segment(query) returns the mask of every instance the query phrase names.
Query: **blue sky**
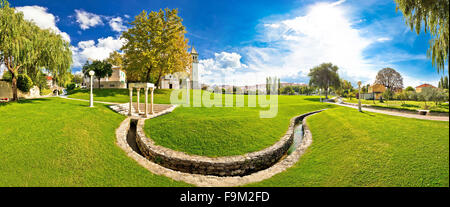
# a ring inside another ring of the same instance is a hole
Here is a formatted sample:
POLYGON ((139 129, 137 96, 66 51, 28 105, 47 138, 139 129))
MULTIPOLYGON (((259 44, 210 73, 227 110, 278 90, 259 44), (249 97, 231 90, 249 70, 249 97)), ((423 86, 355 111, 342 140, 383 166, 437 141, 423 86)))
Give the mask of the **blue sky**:
POLYGON ((119 38, 121 32, 127 28, 130 21, 143 10, 154 11, 163 8, 178 8, 184 24, 188 32, 186 36, 199 52, 201 80, 206 83, 221 83, 241 85, 264 82, 266 76, 278 76, 285 82, 308 82, 307 74, 311 68, 323 62, 331 62, 338 65, 340 76, 354 83, 361 80, 365 83, 372 83, 378 70, 387 67, 392 67, 401 73, 404 78, 404 85, 416 86, 425 82, 436 85, 440 76, 432 66, 430 60, 425 57, 430 36, 426 34, 417 35, 406 26, 400 12, 396 13, 394 0, 339 0, 323 1, 301 0, 294 1, 280 0, 238 1, 234 0, 222 1, 168 0, 119 0, 115 1, 93 0, 15 0, 10 3, 26 16, 24 17, 36 22, 40 27, 52 29, 70 41, 74 55, 73 73, 79 71, 81 65, 88 59, 105 59, 111 51, 119 49, 124 42, 119 38))

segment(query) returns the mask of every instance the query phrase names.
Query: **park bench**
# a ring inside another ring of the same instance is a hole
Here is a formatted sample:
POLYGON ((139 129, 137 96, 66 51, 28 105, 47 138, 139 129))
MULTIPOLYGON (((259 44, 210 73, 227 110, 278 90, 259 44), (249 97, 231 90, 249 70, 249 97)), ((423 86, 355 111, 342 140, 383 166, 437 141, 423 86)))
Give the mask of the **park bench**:
POLYGON ((0 102, 8 102, 9 100, 9 98, 0 98, 0 102))
POLYGON ((419 115, 428 115, 430 111, 428 110, 418 110, 419 115))

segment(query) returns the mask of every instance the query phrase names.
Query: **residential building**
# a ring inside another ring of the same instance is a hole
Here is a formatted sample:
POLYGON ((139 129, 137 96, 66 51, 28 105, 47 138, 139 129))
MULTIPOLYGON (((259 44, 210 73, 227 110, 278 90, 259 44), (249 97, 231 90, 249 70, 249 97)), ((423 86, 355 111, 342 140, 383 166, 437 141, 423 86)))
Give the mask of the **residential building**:
POLYGON ((422 89, 425 88, 436 88, 436 87, 430 84, 423 84, 418 86, 415 88, 415 89, 417 93, 423 92, 422 91, 422 89))
MULTIPOLYGON (((113 66, 112 69, 112 75, 109 77, 101 78, 100 81, 100 87, 103 88, 127 88, 126 79, 126 73, 118 66, 113 66)), ((89 88, 90 86, 90 77, 86 75, 81 86, 89 88)), ((98 88, 99 84, 98 83, 98 79, 97 79, 94 74, 93 85, 94 88, 98 88)))

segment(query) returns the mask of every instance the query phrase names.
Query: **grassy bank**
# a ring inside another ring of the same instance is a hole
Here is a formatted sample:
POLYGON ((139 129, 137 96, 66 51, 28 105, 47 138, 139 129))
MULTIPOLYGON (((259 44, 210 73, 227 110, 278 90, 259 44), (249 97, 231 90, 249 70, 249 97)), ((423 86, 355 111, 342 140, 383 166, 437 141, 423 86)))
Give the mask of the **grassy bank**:
POLYGON ((268 110, 266 108, 254 107, 200 107, 180 107, 176 109, 171 113, 157 118, 147 120, 144 129, 147 135, 153 139, 158 144, 176 150, 192 154, 215 157, 222 156, 238 155, 261 150, 272 145, 280 139, 286 132, 288 128, 290 119, 298 115, 317 110, 334 107, 334 105, 317 102, 317 98, 301 96, 279 96, 278 112, 276 116, 272 118, 260 118, 260 111, 268 110))
POLYGON ((44 99, 27 100, 17 103, 0 104, 0 157, 0 186, 185 186, 187 185, 162 176, 153 175, 130 158, 115 144, 115 130, 120 124, 124 117, 112 111, 104 105, 98 103, 95 108, 87 107, 88 103, 57 98, 48 98, 44 99))
POLYGON ((423 186, 449 186, 449 122, 442 122, 412 119, 365 112, 361 114, 354 109, 338 107, 338 108, 330 109, 308 118, 308 122, 313 136, 313 143, 295 166, 282 173, 262 182, 250 185, 251 186, 423 186))

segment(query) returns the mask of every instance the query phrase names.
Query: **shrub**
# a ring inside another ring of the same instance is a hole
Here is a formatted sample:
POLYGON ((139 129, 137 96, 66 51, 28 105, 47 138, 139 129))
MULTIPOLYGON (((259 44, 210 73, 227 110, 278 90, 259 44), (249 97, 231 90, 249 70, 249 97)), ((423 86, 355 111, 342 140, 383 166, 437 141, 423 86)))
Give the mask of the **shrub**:
POLYGON ((12 76, 10 71, 6 70, 3 74, 3 77, 1 79, 5 81, 11 82, 12 76))
POLYGON ((394 92, 388 89, 387 90, 383 92, 382 97, 386 100, 388 101, 393 99, 394 97, 394 92))
POLYGON ((68 91, 74 90, 76 88, 76 84, 74 83, 69 83, 69 85, 68 83, 66 87, 68 91))
POLYGON ((33 86, 33 82, 32 82, 31 78, 24 74, 20 74, 17 78, 17 86, 20 91, 25 92, 29 92, 32 86, 33 86))

